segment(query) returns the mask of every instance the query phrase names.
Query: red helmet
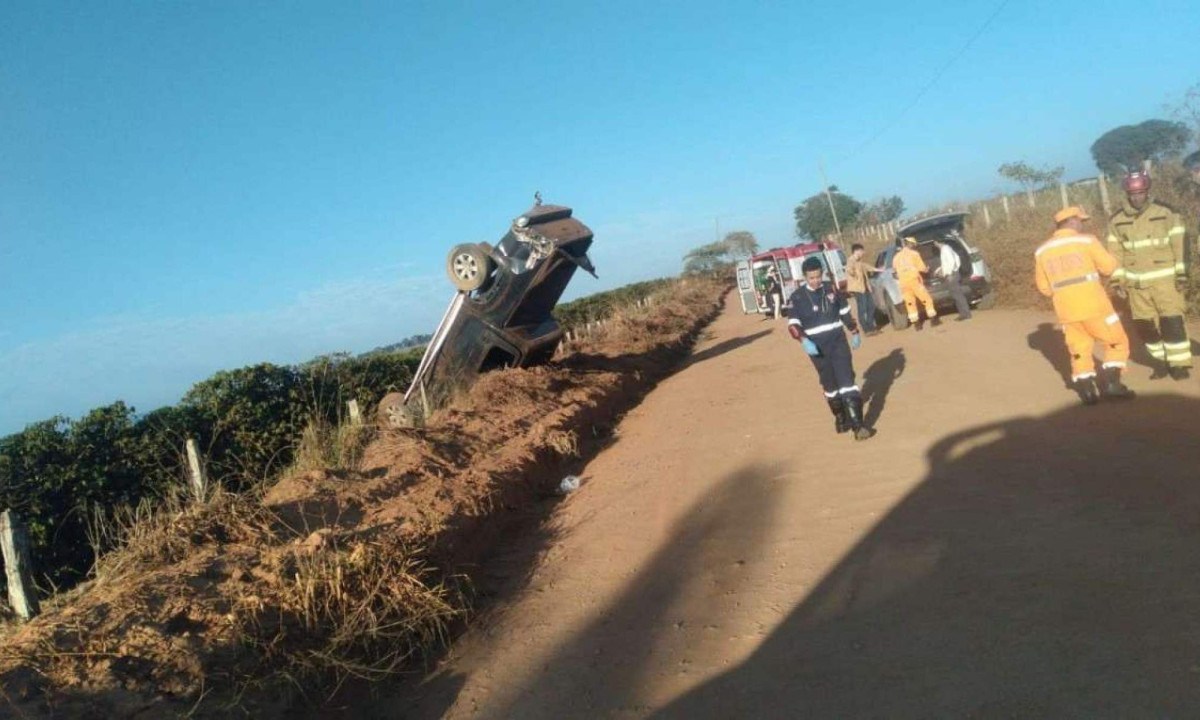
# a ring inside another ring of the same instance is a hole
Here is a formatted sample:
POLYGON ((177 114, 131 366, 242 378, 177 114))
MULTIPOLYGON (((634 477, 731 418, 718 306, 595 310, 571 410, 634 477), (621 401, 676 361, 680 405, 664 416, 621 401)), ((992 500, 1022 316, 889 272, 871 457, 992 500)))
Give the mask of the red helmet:
POLYGON ((1151 180, 1148 173, 1141 171, 1136 171, 1127 174, 1123 179, 1122 186, 1125 191, 1130 194, 1145 192, 1149 191, 1151 184, 1151 180))

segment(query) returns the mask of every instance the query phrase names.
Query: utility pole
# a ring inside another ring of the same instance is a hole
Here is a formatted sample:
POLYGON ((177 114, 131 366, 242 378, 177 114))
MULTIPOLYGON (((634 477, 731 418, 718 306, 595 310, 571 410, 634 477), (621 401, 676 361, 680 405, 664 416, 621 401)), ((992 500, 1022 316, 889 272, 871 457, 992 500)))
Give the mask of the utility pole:
POLYGON ((818 161, 818 167, 822 178, 824 189, 835 225, 839 240, 840 241, 842 237, 842 233, 839 221, 829 188, 830 186, 824 170, 822 161, 818 161))

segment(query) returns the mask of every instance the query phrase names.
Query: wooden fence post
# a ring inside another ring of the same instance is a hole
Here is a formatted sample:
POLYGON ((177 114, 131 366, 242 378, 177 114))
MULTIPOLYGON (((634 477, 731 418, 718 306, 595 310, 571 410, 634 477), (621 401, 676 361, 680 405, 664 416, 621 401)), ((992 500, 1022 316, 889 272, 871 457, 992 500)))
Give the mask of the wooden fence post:
POLYGON ((352 425, 362 425, 362 417, 359 406, 356 399, 352 399, 347 402, 350 420, 352 425))
POLYGON ((1109 195, 1105 174, 1100 174, 1097 179, 1100 191, 1102 206, 1106 215, 1112 214, 1109 195))
POLYGON ((1007 195, 1003 195, 1002 198, 1003 207, 1005 212, 1006 220, 1011 220, 1011 215, 1010 208, 1009 199, 1007 195))
POLYGON ((992 224, 990 213, 987 203, 985 202, 983 205, 983 211, 985 223, 986 227, 990 228, 992 224))
POLYGON ((16 514, 10 510, 5 510, 0 516, 0 552, 3 556, 9 600, 14 611, 22 620, 29 620, 41 612, 32 580, 31 565, 27 536, 16 514))
POLYGON ((200 456, 196 440, 189 438, 186 442, 186 450, 189 469, 190 486, 193 498, 196 502, 202 503, 206 502, 208 493, 208 478, 200 456))
POLYGON ((1035 195, 1031 188, 1026 190, 1029 207, 1033 208, 1037 206, 1036 205, 1035 195))
POLYGON ((1068 192, 1065 184, 1059 183, 1060 194, 1061 198, 1062 208, 1066 208, 1069 204, 1068 192))

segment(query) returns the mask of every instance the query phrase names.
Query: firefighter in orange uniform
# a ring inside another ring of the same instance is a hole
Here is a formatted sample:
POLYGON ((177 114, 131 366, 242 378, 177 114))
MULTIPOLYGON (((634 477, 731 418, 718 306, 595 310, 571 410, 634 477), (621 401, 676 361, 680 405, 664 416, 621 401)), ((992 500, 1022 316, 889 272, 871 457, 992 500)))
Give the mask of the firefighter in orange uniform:
POLYGON ((916 249, 917 239, 911 236, 904 238, 904 247, 895 254, 893 261, 893 267, 897 274, 898 283, 906 307, 908 318, 918 332, 922 329, 917 300, 924 306, 926 317, 930 319, 933 326, 937 327, 940 323, 933 301, 924 283, 923 274, 928 272, 928 268, 916 249))
POLYGON ((1130 356, 1129 339, 1101 283, 1101 276, 1111 276, 1118 266, 1116 259, 1106 251, 1095 236, 1083 232, 1084 222, 1091 218, 1079 207, 1067 207, 1054 216, 1057 229, 1051 238, 1043 243, 1035 252, 1035 275, 1037 287, 1042 294, 1052 298, 1055 311, 1061 324, 1071 361, 1072 383, 1085 405, 1095 405, 1101 395, 1113 399, 1130 399, 1135 395, 1121 381, 1120 376, 1130 356), (1104 346, 1101 376, 1098 382, 1093 352, 1096 341, 1104 346))

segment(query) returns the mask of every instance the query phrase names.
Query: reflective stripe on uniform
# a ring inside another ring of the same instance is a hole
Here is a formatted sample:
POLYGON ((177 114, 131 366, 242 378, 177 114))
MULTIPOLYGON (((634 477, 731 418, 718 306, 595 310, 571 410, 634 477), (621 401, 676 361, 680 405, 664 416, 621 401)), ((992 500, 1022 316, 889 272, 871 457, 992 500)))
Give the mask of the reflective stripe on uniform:
POLYGON ((1175 264, 1175 270, 1176 274, 1181 275, 1186 274, 1186 269, 1185 265, 1182 261, 1175 264))
POLYGON ((1177 273, 1173 267, 1143 272, 1126 271, 1126 276, 1130 279, 1136 282, 1142 282, 1174 277, 1173 276, 1177 273))
POLYGON ((795 325, 799 327, 803 326, 802 325, 802 324, 798 319, 790 318, 788 321, 788 325, 795 325))
POLYGON ((1086 245, 1091 243, 1091 239, 1080 237, 1068 237, 1051 240, 1046 242, 1035 251, 1035 256, 1039 255, 1046 250, 1074 244, 1081 244, 1086 245))
POLYGON ((833 391, 835 392, 824 392, 825 397, 829 399, 830 399, 834 398, 838 396, 838 391, 833 391))
POLYGON ((842 321, 837 322, 829 323, 814 327, 806 331, 806 334, 810 336, 827 332, 844 327, 843 326, 842 321))
POLYGON ((1149 238, 1144 240, 1132 241, 1125 241, 1121 243, 1122 247, 1127 250, 1132 250, 1147 247, 1156 247, 1170 244, 1169 238, 1149 238))
POLYGON ((851 312, 849 306, 847 306, 839 311, 840 316, 841 315, 847 315, 851 312))
POLYGON ((1181 225, 1178 225, 1173 227, 1168 231, 1168 235, 1181 235, 1185 234, 1185 227, 1181 225))
POLYGON ((1106 239, 1107 243, 1112 244, 1116 244, 1120 241, 1117 236, 1112 234, 1109 234, 1106 239))
POLYGON ((1073 382, 1078 380, 1096 378, 1096 372, 1087 372, 1071 376, 1073 382))
POLYGON ((1169 362, 1189 361, 1192 357, 1190 340, 1176 343, 1163 343, 1166 359, 1169 362))
POLYGON ((1102 366, 1105 369, 1122 369, 1126 367, 1126 363, 1123 361, 1110 361, 1108 362, 1104 362, 1102 366))
POLYGON ((1162 343, 1147 343, 1145 346, 1149 354, 1156 359, 1161 360, 1166 360, 1166 351, 1162 343))
POLYGON ((1125 277, 1126 273, 1125 269, 1119 266, 1112 274, 1112 279, 1120 279, 1125 277))
POLYGON ((861 392, 859 386, 849 386, 851 387, 841 388, 838 392, 841 394, 848 394, 856 392, 861 392))
POLYGON ((1094 281, 1099 281, 1100 277, 1098 273, 1090 273, 1085 275, 1072 278, 1056 282, 1052 284, 1052 289, 1058 289, 1085 282, 1094 281))
POLYGON ((1105 318, 1105 323, 1109 325, 1117 324, 1120 320, 1119 316, 1115 313, 1110 315, 1105 318))

